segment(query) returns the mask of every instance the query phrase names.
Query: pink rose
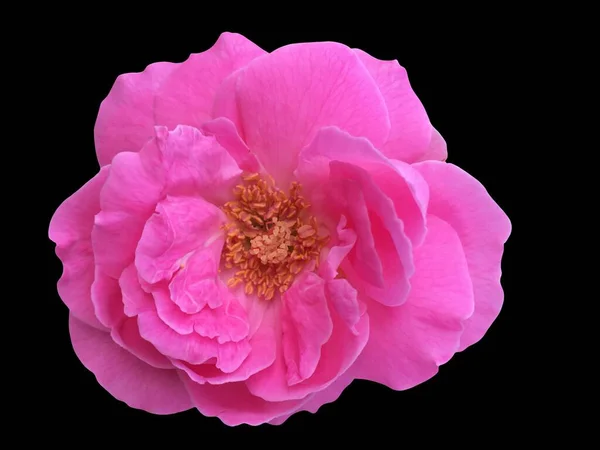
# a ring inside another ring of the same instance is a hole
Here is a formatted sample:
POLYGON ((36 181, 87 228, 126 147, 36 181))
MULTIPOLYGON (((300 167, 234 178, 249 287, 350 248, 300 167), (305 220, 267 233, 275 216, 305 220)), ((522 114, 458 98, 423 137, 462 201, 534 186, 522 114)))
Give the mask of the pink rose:
POLYGON ((395 61, 382 61, 337 43, 290 44, 269 54, 238 34, 224 33, 212 48, 180 64, 155 63, 142 72, 120 76, 100 108, 94 134, 101 171, 62 204, 52 218, 49 233, 65 269, 57 287, 70 312, 70 331, 75 353, 107 391, 130 406, 158 414, 170 414, 196 407, 205 416, 218 416, 226 425, 280 423, 299 410, 316 411, 321 405, 334 401, 353 379, 369 379, 401 391, 430 379, 450 357, 481 339, 499 313, 503 300, 500 263, 511 222, 478 181, 446 161, 446 146, 410 86, 405 70, 395 61))

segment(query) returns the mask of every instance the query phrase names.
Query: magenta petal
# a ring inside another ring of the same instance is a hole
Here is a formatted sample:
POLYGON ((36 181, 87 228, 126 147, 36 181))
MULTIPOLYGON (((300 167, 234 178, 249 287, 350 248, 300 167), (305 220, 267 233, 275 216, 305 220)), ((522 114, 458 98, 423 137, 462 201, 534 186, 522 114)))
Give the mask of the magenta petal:
POLYGON ((121 290, 124 309, 124 313, 129 317, 134 317, 143 312, 148 311, 152 311, 155 309, 152 295, 144 291, 140 283, 137 271, 134 264, 132 264, 126 268, 119 279, 119 285, 121 290))
POLYGON ((184 361, 193 364, 203 364, 214 358, 216 359, 215 366, 224 372, 229 373, 237 369, 247 357, 251 349, 247 341, 219 343, 215 340, 203 337, 195 333, 184 335, 179 334, 164 323, 156 313, 150 311, 139 314, 138 320, 140 335, 154 345, 160 352, 166 356, 184 361))
POLYGON ((214 136, 222 147, 226 149, 235 160, 239 167, 244 170, 250 172, 260 172, 260 167, 258 161, 241 138, 233 122, 225 117, 219 117, 202 125, 202 131, 208 135, 214 136))
POLYGON ((92 285, 91 296, 96 315, 103 325, 109 328, 114 327, 126 318, 124 311, 124 304, 122 299, 122 295, 118 280, 106 275, 100 270, 96 268, 94 281, 92 285))
POLYGON ((359 321, 362 314, 358 299, 358 294, 355 288, 345 279, 334 279, 326 283, 326 293, 329 300, 337 313, 341 319, 356 336, 358 332, 356 325, 359 321))
POLYGON ((386 156, 409 163, 421 160, 423 156, 428 150, 432 134, 432 127, 424 107, 413 90, 409 82, 406 70, 396 60, 390 61, 378 60, 361 50, 355 49, 356 53, 375 81, 386 103, 391 126, 389 135, 384 145, 379 147, 386 156))
POLYGON ((258 425, 265 423, 275 418, 298 410, 309 399, 275 402, 269 402, 251 394, 243 382, 231 383, 219 385, 199 384, 191 380, 187 375, 182 373, 181 377, 196 407, 203 415, 211 417, 219 417, 226 425, 233 426, 241 424, 258 425))
POLYGON ((321 348, 330 338, 333 326, 329 312, 324 287, 324 282, 318 275, 309 272, 297 278, 292 286, 283 294, 282 299, 283 306, 281 318, 282 322, 282 337, 283 353, 287 369, 287 382, 290 386, 305 380, 313 375, 321 355, 321 348))
POLYGON ((94 373, 99 383, 116 398, 124 402, 131 407, 144 410, 156 414, 171 414, 189 409, 193 406, 175 370, 158 369, 150 366, 116 344, 111 338, 109 334, 90 327, 70 315, 69 326, 73 347, 78 357, 87 369, 94 373))
POLYGON ((214 45, 209 49, 201 53, 190 55, 188 59, 182 63, 177 65, 168 78, 162 83, 156 96, 155 107, 156 123, 172 128, 180 124, 198 127, 204 122, 212 119, 212 113, 214 98, 218 88, 226 77, 239 68, 245 66, 253 59, 266 53, 266 52, 240 34, 223 32, 214 45))
POLYGON ((434 160, 441 161, 446 161, 448 154, 447 149, 447 145, 444 139, 439 132, 435 129, 433 129, 430 144, 427 150, 423 156, 418 161, 434 160))
POLYGON ((173 196, 201 196, 205 199, 220 206, 231 197, 231 191, 238 182, 242 172, 235 160, 219 143, 215 137, 202 134, 198 129, 187 126, 177 126, 174 130, 169 132, 166 127, 156 127, 157 144, 161 154, 162 165, 166 173, 166 194, 173 196))
MULTIPOLYGON (((135 261, 140 277, 149 283, 156 283, 162 280, 169 280, 177 270, 183 267, 188 256, 199 248, 205 248, 211 246, 221 248, 223 244, 224 234, 221 228, 225 221, 225 216, 219 208, 199 197, 168 197, 156 206, 156 211, 145 224, 136 252, 135 261)), ((219 260, 210 262, 216 272, 219 260)))
POLYGON ((109 168, 102 168, 100 172, 60 205, 52 217, 49 227, 49 238, 56 243, 56 253, 63 264, 63 272, 57 286, 60 297, 75 317, 87 324, 99 329, 105 329, 96 317, 91 299, 91 288, 94 278, 94 257, 92 249, 91 234, 95 215, 100 211, 99 193, 108 176, 109 168))
POLYGON ((473 285, 475 308, 472 317, 467 320, 461 340, 460 351, 480 340, 498 315, 502 306, 504 294, 500 281, 501 273, 501 260, 505 243, 511 231, 510 220, 478 181, 461 169, 451 164, 431 161, 414 164, 427 181, 430 187, 431 196, 429 209, 430 213, 449 223, 456 231, 463 247, 473 285))
POLYGON ((149 65, 142 73, 131 73, 120 75, 115 82, 109 94, 101 104, 94 130, 95 143, 97 156, 101 166, 109 164, 115 155, 121 152, 138 152, 148 140, 154 136, 154 107, 155 95, 160 85, 177 65, 172 63, 161 62, 149 65))
MULTIPOLYGON (((338 43, 325 42, 288 45, 254 60, 246 67, 235 74, 235 97, 227 96, 218 99, 215 105, 215 116, 225 116, 233 121, 250 149, 255 153, 267 172, 274 176, 277 182, 286 185, 295 167, 298 152, 311 141, 315 134, 321 127, 332 125, 338 126, 353 135, 366 137, 376 146, 382 145, 390 131, 386 105, 376 84, 356 55, 347 47, 338 43)), ((227 88, 231 90, 231 83, 226 82, 227 88)))
POLYGON ((136 318, 128 318, 111 330, 111 336, 114 341, 122 347, 130 352, 146 363, 154 367, 162 369, 172 369, 173 365, 166 357, 158 352, 154 346, 140 336, 139 329, 136 318))
POLYGON ((368 313, 372 324, 369 342, 351 369, 352 374, 357 378, 372 380, 398 390, 407 389, 425 381, 437 373, 438 366, 448 361, 457 350, 463 329, 463 323, 473 312, 473 293, 466 260, 457 234, 447 223, 433 216, 428 216, 428 233, 423 244, 415 250, 415 273, 411 280, 412 288, 408 299, 402 306, 389 308, 373 301, 368 301, 368 313))
POLYGON ((352 382, 353 378, 345 373, 340 376, 335 382, 326 388, 309 396, 309 400, 301 406, 301 408, 293 413, 280 416, 268 422, 273 425, 280 425, 296 413, 300 411, 307 411, 314 414, 325 404, 334 402, 339 398, 342 393, 352 382))

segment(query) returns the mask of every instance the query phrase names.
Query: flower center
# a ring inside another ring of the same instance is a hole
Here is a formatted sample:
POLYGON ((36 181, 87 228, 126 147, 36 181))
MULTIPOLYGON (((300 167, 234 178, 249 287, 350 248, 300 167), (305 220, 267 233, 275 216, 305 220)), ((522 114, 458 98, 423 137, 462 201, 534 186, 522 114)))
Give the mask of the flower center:
POLYGON ((283 293, 288 289, 296 275, 311 261, 315 261, 315 268, 319 265, 320 253, 329 236, 320 236, 317 221, 314 216, 307 216, 307 210, 310 205, 300 194, 301 186, 297 181, 292 183, 288 194, 275 187, 272 179, 267 180, 255 173, 242 176, 243 183, 236 186, 234 192, 235 200, 226 203, 222 208, 230 221, 225 226, 227 235, 222 255, 225 269, 238 269, 228 282, 228 286, 234 287, 244 282, 246 295, 256 293, 260 299, 271 300, 277 291, 283 293))

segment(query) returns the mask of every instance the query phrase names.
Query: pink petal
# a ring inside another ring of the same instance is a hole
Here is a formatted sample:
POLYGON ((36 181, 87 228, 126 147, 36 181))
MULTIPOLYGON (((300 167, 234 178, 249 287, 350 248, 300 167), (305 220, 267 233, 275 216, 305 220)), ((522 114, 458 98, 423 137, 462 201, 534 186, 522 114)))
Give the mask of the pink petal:
POLYGON ((220 206, 231 197, 232 190, 239 181, 239 177, 242 173, 235 160, 219 143, 215 137, 202 134, 198 129, 187 126, 178 126, 170 133, 166 127, 156 127, 157 143, 161 153, 162 165, 166 171, 166 193, 173 196, 201 196, 208 201, 220 206))
POLYGON ((122 295, 118 280, 106 275, 100 270, 96 268, 94 281, 91 288, 91 296, 96 315, 102 324, 108 328, 111 328, 117 325, 126 318, 124 311, 124 304, 122 299, 122 295))
POLYGON ((461 351, 480 340, 498 315, 502 306, 504 294, 500 283, 501 271, 501 261, 504 245, 511 231, 511 223, 506 215, 490 196, 482 185, 470 175, 454 165, 440 162, 428 161, 414 166, 426 179, 430 187, 431 197, 429 209, 430 213, 446 221, 456 230, 465 253, 473 286, 475 305, 474 313, 466 322, 460 345, 461 351))
POLYGON ((123 151, 138 152, 146 142, 154 136, 154 127, 155 123, 154 110, 155 95, 160 85, 177 66, 177 64, 160 62, 149 65, 143 72, 123 74, 118 77, 106 99, 101 103, 94 130, 95 143, 97 156, 101 166, 111 163, 114 156, 123 151))
POLYGON ((391 126, 389 135, 384 145, 379 147, 386 156, 406 162, 411 163, 421 159, 428 149, 432 134, 432 127, 424 107, 416 95, 411 86, 405 69, 399 65, 398 61, 381 61, 355 48, 355 52, 367 69, 375 81, 385 101, 389 116, 391 126))
POLYGON ((337 400, 345 389, 350 385, 353 380, 353 378, 345 373, 338 378, 335 382, 326 388, 309 396, 310 399, 302 405, 300 409, 290 414, 280 416, 268 422, 273 425, 280 425, 282 424, 293 415, 301 411, 307 411, 314 414, 325 404, 333 402, 337 400))
POLYGON ((147 144, 140 153, 123 152, 118 154, 112 161, 110 173, 100 195, 101 212, 96 215, 91 237, 97 266, 107 275, 118 278, 126 267, 133 261, 135 249, 145 223, 154 210, 156 204, 162 195, 164 180, 156 169, 160 162, 154 141, 147 144))
MULTIPOLYGON (((314 192, 323 192, 322 185, 331 175, 331 162, 347 163, 363 169, 360 177, 365 180, 360 183, 363 190, 366 183, 375 186, 393 202, 395 212, 404 224, 405 232, 415 246, 422 242, 425 232, 425 215, 429 199, 428 187, 420 173, 407 164, 400 161, 390 160, 375 148, 368 140, 351 136, 346 132, 334 127, 320 129, 314 139, 299 155, 297 169, 294 174, 302 184, 304 192, 308 195, 314 192)), ((323 201, 327 202, 325 193, 323 201)))
POLYGON ((131 407, 144 410, 156 414, 171 414, 189 409, 193 406, 188 395, 175 371, 155 368, 150 366, 116 344, 111 338, 109 334, 90 327, 70 315, 69 326, 73 347, 78 357, 86 368, 94 374, 101 385, 116 398, 126 403, 131 407))
POLYGON ((106 329, 96 318, 91 298, 91 288, 94 278, 94 258, 91 241, 91 233, 94 221, 94 215, 100 211, 99 195, 108 175, 109 168, 102 168, 100 172, 60 205, 52 217, 49 227, 49 238, 56 243, 56 253, 63 264, 63 272, 57 286, 59 295, 74 316, 85 323, 99 329, 106 329))
POLYGON ((144 362, 154 367, 161 369, 173 369, 173 364, 167 358, 158 352, 154 346, 140 336, 139 329, 136 318, 128 318, 111 330, 111 336, 114 341, 126 350, 130 352, 144 362))
MULTIPOLYGON (((353 135, 367 137, 376 147, 384 143, 389 131, 389 122, 385 103, 374 81, 352 50, 341 44, 327 42, 288 45, 254 60, 246 67, 235 74, 235 96, 217 96, 214 115, 227 117, 233 121, 250 149, 255 153, 267 172, 274 176, 278 183, 286 185, 295 167, 298 152, 311 141, 317 131, 323 126, 336 125, 353 135)), ((231 82, 226 81, 221 89, 231 89, 231 82)))
MULTIPOLYGON (((174 273, 184 266, 187 258, 193 252, 214 245, 215 248, 222 248, 224 238, 224 234, 221 228, 225 221, 225 216, 219 208, 199 197, 168 197, 156 206, 156 211, 145 224, 136 252, 135 261, 140 277, 149 283, 156 283, 162 280, 169 280, 174 273)), ((218 266, 218 261, 211 261, 206 264, 211 264, 216 273, 218 266)))
POLYGON ((143 312, 154 310, 154 301, 152 295, 144 291, 140 283, 137 271, 134 264, 131 264, 124 270, 119 279, 119 284, 121 291, 124 308, 124 313, 129 317, 134 317, 143 312))
POLYGON ((238 133, 233 122, 223 116, 202 124, 202 131, 207 135, 214 136, 222 147, 226 149, 235 160, 239 167, 244 170, 250 172, 260 172, 260 167, 256 158, 249 149, 238 133))
POLYGON ((447 149, 447 145, 444 139, 439 132, 435 129, 433 129, 430 144, 428 149, 422 157, 418 161, 434 160, 441 161, 446 161, 448 154, 447 149))
POLYGON ((174 362, 175 365, 185 371, 192 380, 200 383, 221 384, 247 380, 251 376, 270 366, 274 362, 276 354, 276 331, 280 308, 278 303, 271 303, 265 310, 265 314, 260 326, 253 335, 249 342, 251 350, 248 356, 238 369, 230 373, 223 373, 211 365, 192 365, 185 363, 174 362))
POLYGON ((156 303, 157 314, 163 322, 179 334, 186 334, 196 333, 200 336, 217 339, 217 343, 238 342, 248 336, 249 326, 244 310, 226 287, 217 285, 217 281, 212 279, 212 292, 223 300, 223 305, 215 309, 205 308, 195 314, 188 314, 181 311, 175 303, 171 300, 167 289, 158 289, 153 293, 156 303))
POLYGON ((197 54, 193 54, 183 63, 177 65, 168 78, 161 85, 156 96, 155 109, 156 123, 172 128, 180 124, 190 125, 196 127, 212 118, 212 111, 215 94, 222 81, 230 74, 239 68, 247 65, 250 61, 266 52, 241 35, 233 33, 222 33, 214 45, 208 50, 197 54))
POLYGON ((241 424, 258 425, 265 423, 275 418, 298 410, 308 399, 274 402, 269 402, 251 394, 243 382, 228 383, 220 385, 200 384, 193 381, 185 374, 181 374, 181 378, 190 395, 195 406, 204 415, 210 417, 219 417, 226 425, 233 426, 241 424))
POLYGON ((303 381, 312 376, 319 362, 321 355, 321 347, 328 341, 331 336, 333 326, 330 315, 324 288, 324 282, 318 275, 308 272, 296 280, 290 289, 285 292, 282 297, 283 308, 281 316, 282 324, 282 338, 283 354, 287 369, 287 383, 291 386, 303 381))
MULTIPOLYGON (((277 355, 274 363, 266 369, 249 378, 246 383, 251 393, 271 402, 276 402, 304 398, 308 395, 326 388, 330 385, 352 365, 365 346, 369 338, 369 318, 363 309, 363 314, 356 326, 356 334, 351 331, 333 307, 329 308, 334 330, 329 340, 322 346, 319 362, 312 376, 305 381, 289 386, 287 382, 287 373, 286 362, 281 338, 277 338, 277 355)), ((312 320, 318 320, 314 316, 312 320)))
POLYGON ((473 293, 467 265, 459 238, 450 225, 435 217, 428 216, 428 233, 421 247, 415 249, 415 273, 411 280, 412 286, 409 298, 402 306, 389 308, 373 301, 368 301, 368 312, 371 323, 371 332, 369 342, 351 369, 352 376, 378 382, 397 390, 407 389, 425 381, 437 373, 438 366, 448 361, 457 350, 463 328, 462 323, 473 312, 473 293))
POLYGON ((138 320, 140 335, 154 345, 158 351, 166 356, 193 364, 203 364, 214 358, 216 367, 224 372, 229 373, 237 369, 247 357, 251 349, 247 341, 219 343, 215 340, 203 337, 195 333, 184 335, 179 334, 168 326, 152 311, 139 314, 138 320))
POLYGON ((347 218, 342 214, 338 223, 336 230, 336 235, 330 236, 331 240, 330 243, 331 247, 323 252, 323 254, 318 273, 323 279, 328 280, 334 279, 338 274, 338 269, 341 263, 352 249, 356 242, 357 237, 355 232, 351 229, 347 227, 347 218))
POLYGON ((361 310, 358 299, 358 294, 355 288, 345 279, 334 279, 326 283, 326 293, 327 297, 342 321, 346 324, 353 334, 357 335, 358 331, 356 327, 363 313, 361 310))

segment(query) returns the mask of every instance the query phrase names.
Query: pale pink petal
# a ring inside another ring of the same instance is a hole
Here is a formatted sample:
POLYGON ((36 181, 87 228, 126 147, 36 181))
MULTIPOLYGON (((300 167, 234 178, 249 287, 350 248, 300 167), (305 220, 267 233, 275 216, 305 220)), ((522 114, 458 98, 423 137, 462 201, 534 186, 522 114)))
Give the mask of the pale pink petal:
POLYGON ((249 326, 244 309, 225 286, 219 286, 217 280, 207 280, 213 283, 212 293, 222 298, 223 305, 215 309, 205 308, 199 312, 191 314, 184 313, 179 308, 169 297, 169 291, 165 288, 156 289, 153 293, 156 304, 156 311, 161 320, 179 334, 186 334, 196 333, 201 336, 217 340, 217 343, 238 342, 248 336, 249 326))
POLYGON ((184 335, 178 334, 161 320, 156 313, 149 311, 139 314, 138 320, 140 335, 154 345, 158 351, 166 356, 193 364, 203 364, 214 358, 216 367, 224 372, 230 373, 237 369, 247 357, 251 349, 247 341, 243 340, 239 342, 230 342, 219 344, 216 340, 203 337, 195 333, 184 335))
POLYGON ((219 117, 202 125, 202 131, 207 135, 214 136, 222 147, 225 148, 234 159, 240 168, 248 172, 259 172, 260 168, 259 164, 255 156, 249 149, 238 133, 238 131, 232 121, 224 117, 219 117))
POLYGON ((313 375, 321 357, 321 347, 328 341, 331 336, 333 326, 329 312, 324 286, 325 282, 315 273, 307 272, 298 277, 293 284, 283 295, 281 300, 283 307, 281 316, 282 326, 282 342, 283 354, 287 369, 286 379, 289 386, 300 383, 313 375))
POLYGON ((76 354, 86 368, 94 374, 101 385, 117 399, 124 402, 131 407, 144 410, 156 414, 171 414, 190 409, 193 405, 175 370, 158 369, 150 366, 116 344, 108 333, 100 331, 87 325, 70 315, 69 326, 73 347, 76 354))
MULTIPOLYGON (((154 283, 171 278, 175 272, 181 269, 192 252, 213 245, 219 248, 223 246, 224 234, 220 227, 225 223, 225 216, 219 208, 200 197, 167 197, 156 206, 156 212, 149 218, 144 227, 135 256, 135 263, 141 278, 150 283, 154 283)), ((214 269, 218 267, 212 262, 214 269)))
POLYGON ((221 384, 247 380, 251 376, 268 367, 274 362, 276 354, 276 336, 277 324, 279 321, 280 304, 277 302, 273 302, 265 309, 263 319, 260 326, 252 336, 249 342, 251 349, 249 354, 239 368, 230 373, 224 373, 217 369, 212 365, 207 364, 201 365, 195 365, 174 361, 174 365, 185 371, 192 380, 200 383, 221 384))
POLYGON ((308 196, 323 193, 317 198, 327 204, 327 192, 323 192, 322 185, 330 176, 332 162, 337 162, 351 164, 363 170, 358 172, 361 179, 360 186, 364 188, 365 183, 375 186, 393 202, 393 209, 404 224, 405 232, 415 246, 421 243, 425 234, 425 218, 429 196, 427 184, 419 172, 406 163, 389 159, 375 148, 367 139, 354 137, 335 127, 327 127, 320 130, 310 144, 300 152, 298 166, 295 172, 296 178, 302 183, 303 191, 308 196))
POLYGON ((457 350, 463 328, 462 323, 473 312, 473 293, 466 260, 457 234, 447 223, 433 216, 428 216, 428 233, 422 246, 415 249, 415 273, 411 280, 412 286, 408 300, 402 306, 389 308, 373 301, 368 301, 368 312, 371 323, 371 332, 368 344, 350 370, 353 376, 378 382, 397 390, 407 389, 425 381, 437 373, 438 366, 448 361, 457 350))
POLYGON ((177 65, 172 63, 160 62, 149 65, 142 73, 129 73, 121 75, 117 78, 109 94, 100 106, 94 130, 95 143, 98 160, 102 166, 110 163, 115 155, 123 151, 138 152, 148 140, 154 137, 154 127, 155 123, 154 110, 155 93, 160 85, 177 65))
POLYGON ((198 129, 187 126, 178 126, 170 133, 166 127, 156 127, 157 143, 161 153, 162 166, 166 172, 166 194, 174 196, 201 196, 208 201, 220 206, 231 197, 231 192, 237 183, 242 172, 235 160, 219 143, 215 137, 202 134, 198 129))
POLYGON ((137 318, 127 318, 111 330, 111 336, 114 341, 122 347, 146 363, 154 367, 162 369, 172 369, 173 365, 166 357, 158 352, 154 346, 140 336, 137 322, 137 318))
POLYGON ((277 338, 277 355, 274 363, 266 369, 249 378, 246 383, 251 393, 272 402, 304 398, 308 395, 321 390, 330 385, 352 365, 365 346, 369 338, 369 318, 363 309, 363 315, 355 326, 357 333, 352 332, 333 307, 329 307, 333 327, 333 331, 330 339, 322 346, 319 362, 312 376, 306 380, 288 387, 287 378, 287 370, 281 338, 277 338))
POLYGON ((501 273, 501 260, 505 243, 511 231, 511 223, 506 215, 490 196, 484 187, 473 177, 454 165, 440 162, 430 161, 419 163, 414 166, 426 179, 430 187, 431 197, 429 209, 430 213, 446 221, 456 230, 463 247, 473 285, 475 308, 473 315, 465 322, 465 329, 461 339, 460 351, 480 340, 498 315, 502 306, 504 295, 500 281, 501 273))
POLYGON ((121 290, 124 313, 129 317, 135 317, 140 313, 146 311, 151 311, 155 310, 153 297, 142 288, 135 265, 131 264, 124 270, 119 279, 119 285, 121 290))
POLYGON ((266 53, 266 52, 244 37, 239 34, 223 32, 214 45, 209 49, 201 53, 191 55, 186 61, 177 65, 168 78, 161 85, 156 95, 155 108, 156 123, 165 125, 172 128, 180 124, 198 127, 204 122, 212 118, 212 111, 215 94, 222 81, 231 73, 247 64, 253 59, 266 53))
POLYGON ((309 400, 303 404, 301 408, 293 413, 280 416, 268 422, 273 425, 281 425, 294 414, 301 411, 307 411, 314 414, 325 404, 333 402, 337 400, 345 389, 350 385, 353 380, 353 378, 346 373, 337 378, 335 382, 326 388, 309 396, 309 400))
POLYGON ((97 268, 96 268, 94 281, 91 288, 91 297, 96 316, 104 326, 111 328, 115 326, 125 319, 124 308, 124 304, 122 299, 122 295, 118 280, 107 275, 97 268))
POLYGON ((441 161, 446 161, 448 154, 447 149, 447 145, 444 139, 439 132, 435 129, 433 129, 430 144, 426 152, 418 161, 434 160, 441 161))
POLYGON ((275 402, 270 402, 251 394, 243 382, 228 383, 219 385, 201 384, 194 382, 184 373, 180 372, 182 380, 190 395, 195 406, 204 416, 217 417, 227 425, 234 426, 242 424, 259 425, 267 422, 275 418, 297 410, 310 399, 275 402))
POLYGON ((432 134, 432 127, 424 107, 413 90, 409 82, 406 70, 396 60, 390 61, 378 60, 361 50, 355 49, 356 53, 375 81, 385 101, 388 111, 391 127, 389 135, 384 145, 379 147, 388 157, 411 163, 421 159, 428 149, 432 134))
POLYGON ((95 216, 100 210, 99 195, 108 175, 109 167, 101 169, 99 173, 61 204, 52 217, 49 227, 49 238, 56 243, 56 253, 63 265, 63 272, 57 286, 59 295, 74 316, 85 323, 99 329, 106 329, 96 318, 91 298, 91 288, 94 278, 94 257, 92 249, 91 234, 95 216))
MULTIPOLYGON (((233 121, 249 148, 255 153, 267 172, 280 184, 286 185, 295 167, 298 152, 311 141, 315 134, 321 127, 332 125, 338 126, 353 135, 366 137, 376 146, 382 145, 390 131, 386 105, 376 84, 356 55, 347 47, 338 43, 322 42, 287 45, 254 60, 246 67, 235 74, 235 96, 218 97, 215 103, 215 116, 225 116, 233 121)), ((231 89, 231 82, 226 82, 223 88, 231 89)))

